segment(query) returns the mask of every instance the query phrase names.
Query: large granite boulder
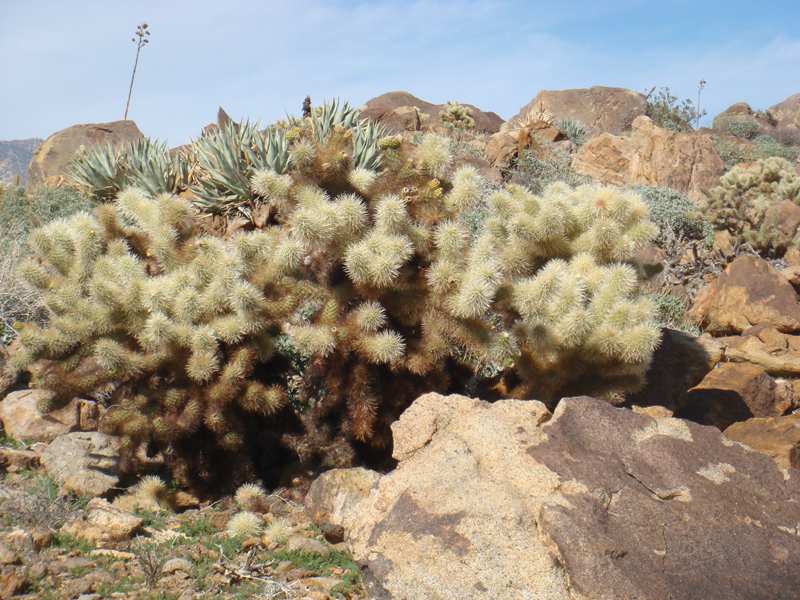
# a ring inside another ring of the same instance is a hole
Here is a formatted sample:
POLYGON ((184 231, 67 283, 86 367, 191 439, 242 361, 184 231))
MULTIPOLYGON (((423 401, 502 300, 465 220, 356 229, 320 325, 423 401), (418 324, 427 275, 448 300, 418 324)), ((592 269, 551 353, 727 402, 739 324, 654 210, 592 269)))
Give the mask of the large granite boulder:
POLYGON ((741 333, 754 325, 771 325, 781 332, 800 332, 800 307, 797 294, 788 279, 762 259, 747 255, 742 255, 735 259, 696 299, 688 314, 695 318, 704 330, 716 336, 721 336, 741 333))
POLYGON ((28 166, 26 188, 32 191, 42 186, 56 187, 65 181, 69 163, 81 146, 88 147, 111 144, 117 146, 144 137, 133 120, 124 120, 107 123, 75 125, 51 135, 35 152, 28 166))
POLYGON ((644 600, 770 600, 795 597, 800 582, 800 472, 780 469, 769 457, 726 440, 719 430, 672 418, 654 418, 587 397, 563 398, 552 416, 539 401, 502 400, 492 404, 460 396, 425 395, 419 398, 392 427, 398 468, 375 481, 362 475, 360 485, 329 472, 315 482, 317 504, 330 498, 350 512, 316 507, 329 519, 337 513, 348 545, 361 568, 368 599, 490 599, 610 600, 622 598, 644 600), (348 504, 340 497, 349 485, 360 498, 348 504))
MULTIPOLYGON (((404 111, 400 111, 403 115, 408 115, 408 107, 417 107, 421 113, 431 115, 427 123, 432 124, 440 120, 439 113, 447 105, 443 104, 433 104, 422 100, 407 92, 399 91, 382 94, 368 101, 365 105, 369 111, 364 111, 364 116, 378 120, 377 115, 384 115, 386 119, 394 123, 395 116, 391 114, 397 109, 405 107, 404 111)), ((472 117, 475 122, 475 131, 483 133, 496 133, 504 121, 500 116, 493 112, 486 112, 468 103, 460 103, 472 110, 472 117)))
POLYGON ((596 182, 606 185, 647 185, 672 188, 697 201, 705 198, 703 190, 718 186, 720 178, 725 172, 725 166, 711 137, 677 132, 656 126, 648 117, 642 116, 635 119, 630 137, 614 135, 607 133, 586 141, 573 158, 572 166, 577 172, 592 176, 596 182))
POLYGON ((529 113, 541 107, 554 115, 556 119, 574 118, 584 123, 589 138, 608 132, 617 135, 625 131, 629 131, 635 119, 648 114, 648 102, 643 94, 620 88, 595 86, 587 89, 574 89, 558 91, 542 90, 528 104, 521 108, 519 113, 503 124, 501 131, 506 132, 520 127, 529 113))
POLYGON ((29 442, 51 442, 61 435, 74 431, 90 431, 97 430, 103 409, 95 401, 77 398, 72 399, 68 404, 56 410, 45 412, 40 411, 40 405, 53 399, 55 393, 41 389, 26 389, 9 394, 0 403, 0 421, 5 434, 17 440, 29 442))

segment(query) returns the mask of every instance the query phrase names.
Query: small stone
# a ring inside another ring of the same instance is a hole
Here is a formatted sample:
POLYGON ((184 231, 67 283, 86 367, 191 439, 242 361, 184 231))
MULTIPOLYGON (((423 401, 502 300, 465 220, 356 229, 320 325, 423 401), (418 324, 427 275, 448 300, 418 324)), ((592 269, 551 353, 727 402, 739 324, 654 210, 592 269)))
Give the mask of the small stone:
POLYGON ((295 563, 292 561, 286 560, 288 561, 281 561, 275 569, 276 575, 280 575, 284 573, 293 567, 295 563))
POLYGON ((287 581, 293 581, 318 576, 317 572, 309 569, 299 568, 288 569, 283 575, 283 578, 287 581))
POLYGON ((298 551, 306 553, 321 554, 323 555, 329 552, 330 548, 318 540, 302 536, 293 536, 286 542, 285 549, 287 552, 298 551))
POLYGON ((182 558, 173 558, 165 563, 162 569, 162 574, 171 574, 177 571, 182 571, 190 574, 194 565, 189 561, 182 558))
POLYGON ((4 544, 0 543, 0 565, 6 565, 17 564, 20 560, 19 556, 14 552, 5 546, 4 544))
POLYGON ((39 562, 34 564, 30 567, 29 572, 30 576, 35 579, 40 579, 46 576, 49 572, 48 565, 44 562, 39 562))
POLYGON ((62 599, 74 599, 84 594, 90 593, 92 590, 91 583, 82 578, 80 579, 75 579, 65 582, 60 591, 62 599))
POLYGON ((70 557, 56 565, 56 571, 61 572, 78 568, 83 567, 88 567, 93 565, 92 561, 89 560, 83 557, 70 557))
POLYGON ((90 556, 108 556, 116 559, 123 560, 130 560, 135 558, 135 554, 128 552, 120 551, 112 549, 102 548, 94 550, 90 553, 90 556))
POLYGON ((92 593, 88 594, 82 594, 76 599, 79 600, 101 600, 102 598, 103 597, 99 594, 95 593, 92 593))

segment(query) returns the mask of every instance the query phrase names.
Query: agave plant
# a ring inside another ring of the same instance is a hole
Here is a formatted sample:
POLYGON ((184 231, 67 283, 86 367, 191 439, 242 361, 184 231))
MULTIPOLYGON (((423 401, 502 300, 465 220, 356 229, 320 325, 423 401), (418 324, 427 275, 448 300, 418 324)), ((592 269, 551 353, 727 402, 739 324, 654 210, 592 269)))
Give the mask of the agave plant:
POLYGON ((347 100, 341 105, 338 99, 334 99, 330 104, 326 102, 312 113, 311 122, 315 137, 319 143, 323 143, 325 139, 334 126, 337 125, 350 129, 357 127, 360 110, 351 108, 347 100))
POLYGON ((194 202, 199 208, 211 212, 218 212, 226 208, 234 207, 240 209, 252 198, 249 181, 255 170, 269 168, 279 173, 287 172, 289 156, 285 137, 279 133, 268 129, 263 136, 258 130, 258 124, 252 124, 248 122, 241 124, 230 123, 208 136, 201 137, 194 142, 194 155, 198 169, 190 188, 196 198, 194 202))
POLYGON ((153 142, 149 138, 138 140, 125 148, 124 167, 128 173, 132 185, 143 189, 153 196, 157 196, 164 193, 177 193, 187 189, 190 174, 189 163, 180 151, 171 154, 167 147, 166 142, 160 145, 157 140, 153 142))
POLYGON ((82 146, 75 155, 68 167, 69 176, 75 184, 90 191, 90 194, 102 201, 110 200, 123 188, 130 184, 130 180, 125 172, 122 152, 117 152, 109 141, 108 146, 100 146, 89 148, 82 146))

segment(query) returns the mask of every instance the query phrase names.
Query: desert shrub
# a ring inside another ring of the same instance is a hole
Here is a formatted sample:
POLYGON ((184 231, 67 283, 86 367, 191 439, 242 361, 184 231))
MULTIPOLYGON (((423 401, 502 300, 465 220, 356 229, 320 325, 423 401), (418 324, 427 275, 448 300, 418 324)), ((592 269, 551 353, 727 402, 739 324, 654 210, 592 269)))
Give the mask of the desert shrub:
POLYGON ((764 159, 772 157, 777 157, 785 159, 790 162, 795 162, 800 154, 800 149, 793 147, 788 147, 778 142, 770 136, 766 135, 762 135, 755 138, 753 142, 755 146, 753 149, 753 157, 755 160, 764 159))
POLYGON ((777 130, 775 134, 777 142, 783 146, 792 147, 796 147, 800 146, 800 129, 785 127, 777 130))
POLYGON ((725 134, 731 135, 750 140, 756 137, 760 129, 759 123, 753 118, 747 115, 724 113, 715 118, 713 124, 713 128, 725 134))
POLYGON ((727 230, 739 241, 747 243, 760 252, 767 254, 782 254, 789 246, 797 243, 797 239, 790 239, 778 226, 779 215, 775 206, 786 199, 800 205, 800 180, 791 164, 781 158, 773 157, 759 160, 756 167, 748 170, 736 167, 721 178, 721 185, 709 191, 703 212, 710 224, 717 230, 727 230))
MULTIPOLYGON (((649 116, 654 123, 661 127, 680 132, 691 130, 691 123, 697 119, 696 111, 691 100, 686 99, 679 103, 677 96, 670 95, 669 87, 661 87, 653 97, 653 89, 647 96, 649 111, 649 116)), ((700 113, 701 118, 708 113, 703 109, 700 113)))
POLYGON ((577 187, 591 182, 591 177, 576 173, 571 166, 571 157, 565 152, 557 148, 551 147, 551 158, 544 160, 536 158, 533 152, 527 150, 523 151, 522 158, 516 159, 510 180, 512 184, 524 186, 535 194, 539 194, 552 183, 561 182, 566 184, 570 187, 577 187))
POLYGON ((288 172, 262 167, 251 176, 251 193, 271 208, 267 226, 226 239, 197 235, 195 213, 187 203, 168 195, 152 197, 131 188, 113 202, 35 231, 30 239, 37 258, 22 271, 55 316, 47 326, 27 325, 20 335, 23 347, 17 361, 29 365, 37 385, 58 391, 61 398, 102 394, 109 405, 108 428, 121 436, 123 452, 131 465, 137 449, 162 453, 180 482, 209 481, 210 473, 237 467, 236 477, 247 478, 251 436, 278 438, 305 460, 314 459, 327 466, 349 464, 357 447, 390 448, 390 425, 420 393, 465 391, 466 381, 489 375, 503 378, 506 396, 554 401, 568 393, 630 390, 639 386, 659 337, 653 302, 638 296, 638 271, 630 264, 637 250, 656 234, 645 204, 636 195, 611 188, 552 184, 537 195, 517 184, 497 190, 468 166, 454 170, 449 140, 437 135, 424 135, 417 146, 391 136, 377 141, 380 161, 357 162, 353 129, 334 123, 324 132, 308 121, 287 135, 288 172), (280 350, 288 344, 302 360, 291 361, 280 350), (289 376, 291 363, 303 372, 289 376), (291 429, 297 417, 303 429, 291 429))
POLYGON ((564 133, 567 137, 576 147, 580 148, 587 139, 587 134, 585 126, 582 122, 577 119, 571 118, 565 118, 567 119, 562 119, 557 123, 556 127, 564 133))
POLYGON ((697 205, 688 197, 673 189, 651 186, 638 186, 633 189, 642 199, 648 207, 650 212, 650 219, 659 226, 660 231, 655 241, 659 243, 667 228, 676 233, 683 233, 688 239, 698 239, 713 240, 713 229, 710 224, 700 217, 697 205))
POLYGON ((741 163, 748 163, 773 157, 778 157, 794 163, 800 155, 800 149, 783 145, 774 140, 771 136, 763 135, 754 139, 752 145, 732 141, 716 136, 711 136, 728 171, 741 163))

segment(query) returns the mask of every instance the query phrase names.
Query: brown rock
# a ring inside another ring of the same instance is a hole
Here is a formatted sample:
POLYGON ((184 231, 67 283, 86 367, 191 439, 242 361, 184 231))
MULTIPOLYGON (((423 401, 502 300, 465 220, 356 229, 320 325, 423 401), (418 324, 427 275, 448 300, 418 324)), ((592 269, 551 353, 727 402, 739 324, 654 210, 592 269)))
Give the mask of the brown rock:
POLYGON ((694 316, 702 328, 713 335, 726 335, 740 333, 751 326, 763 324, 774 325, 779 332, 800 331, 800 308, 796 294, 789 281, 762 259, 744 255, 738 257, 696 300, 688 314, 694 316))
POLYGON ((144 137, 132 119, 101 124, 92 124, 76 125, 60 131, 50 136, 36 151, 28 167, 26 188, 32 191, 43 185, 55 187, 65 182, 69 163, 81 146, 90 147, 110 144, 118 146, 144 137))
POLYGON ((387 599, 424 598, 472 599, 479 597, 519 600, 536 596, 556 600, 575 598, 659 600, 670 598, 717 600, 763 600, 793 597, 800 584, 800 505, 800 472, 783 473, 769 457, 731 443, 715 429, 672 418, 656 419, 585 397, 562 399, 552 417, 538 401, 501 400, 493 404, 463 397, 428 394, 419 398, 392 427, 398 468, 381 478, 352 518, 355 525, 345 530, 348 544, 361 569, 368 597, 387 599))
POLYGON ((792 239, 796 234, 800 225, 800 207, 790 200, 785 200, 771 206, 766 210, 765 217, 767 223, 773 223, 787 239, 792 239))
MULTIPOLYGON (((385 93, 370 100, 366 104, 367 109, 380 108, 389 111, 402 107, 416 107, 423 113, 430 115, 428 123, 433 124, 440 120, 439 113, 447 105, 443 104, 431 104, 403 91, 385 93)), ((485 112, 470 104, 460 103, 472 109, 472 117, 475 122, 475 132, 494 133, 498 131, 504 120, 493 112, 485 112)))
POLYGON ((704 425, 711 425, 724 430, 734 423, 744 421, 753 417, 770 417, 784 415, 795 406, 800 404, 800 400, 794 390, 787 386, 779 386, 773 378, 762 368, 756 365, 744 363, 725 363, 720 365, 706 376, 701 383, 690 390, 686 402, 682 408, 674 413, 677 418, 685 418, 704 425))
POLYGON ((642 116, 634 120, 631 137, 603 134, 584 143, 573 158, 572 166, 578 172, 592 176, 597 183, 616 185, 647 185, 672 188, 697 201, 705 198, 702 189, 710 189, 718 185, 720 177, 725 173, 725 167, 714 142, 708 137, 676 132, 656 126, 649 118, 642 116))
POLYGON ((13 551, 8 548, 0 542, 0 566, 7 565, 15 564, 20 562, 20 557, 13 551))
POLYGON ((773 326, 763 325, 748 329, 740 336, 718 338, 718 342, 723 345, 724 349, 725 360, 733 362, 751 363, 760 366, 773 377, 800 377, 800 337, 780 333, 773 326))
POLYGON ((728 438, 746 445, 773 458, 780 467, 800 469, 800 413, 776 417, 762 418, 754 418, 741 422, 733 424, 724 431, 724 435, 728 438))
POLYGON ((785 277, 796 291, 800 290, 800 265, 791 265, 779 272, 785 277))
POLYGON ((510 135, 506 133, 496 133, 491 136, 484 152, 484 159, 495 168, 506 169, 510 167, 519 154, 519 149, 517 141, 510 135))
POLYGON ((552 113, 557 119, 574 118, 584 123, 588 136, 594 137, 606 132, 617 135, 631 129, 632 124, 637 117, 646 115, 648 111, 648 104, 645 96, 640 93, 621 88, 595 86, 588 89, 575 89, 559 91, 541 90, 532 101, 521 109, 519 113, 504 123, 500 130, 504 132, 518 128, 528 113, 540 107, 552 113))
POLYGON ((37 452, 33 450, 21 450, 5 447, 0 447, 0 468, 10 473, 14 473, 31 469, 39 461, 39 456, 37 452))
POLYGON ((709 337, 700 338, 685 332, 663 328, 661 342, 654 353, 651 365, 646 375, 646 385, 627 400, 626 405, 651 406, 657 405, 674 412, 681 408, 687 401, 689 390, 700 383, 719 361, 723 353, 721 347, 709 337))

